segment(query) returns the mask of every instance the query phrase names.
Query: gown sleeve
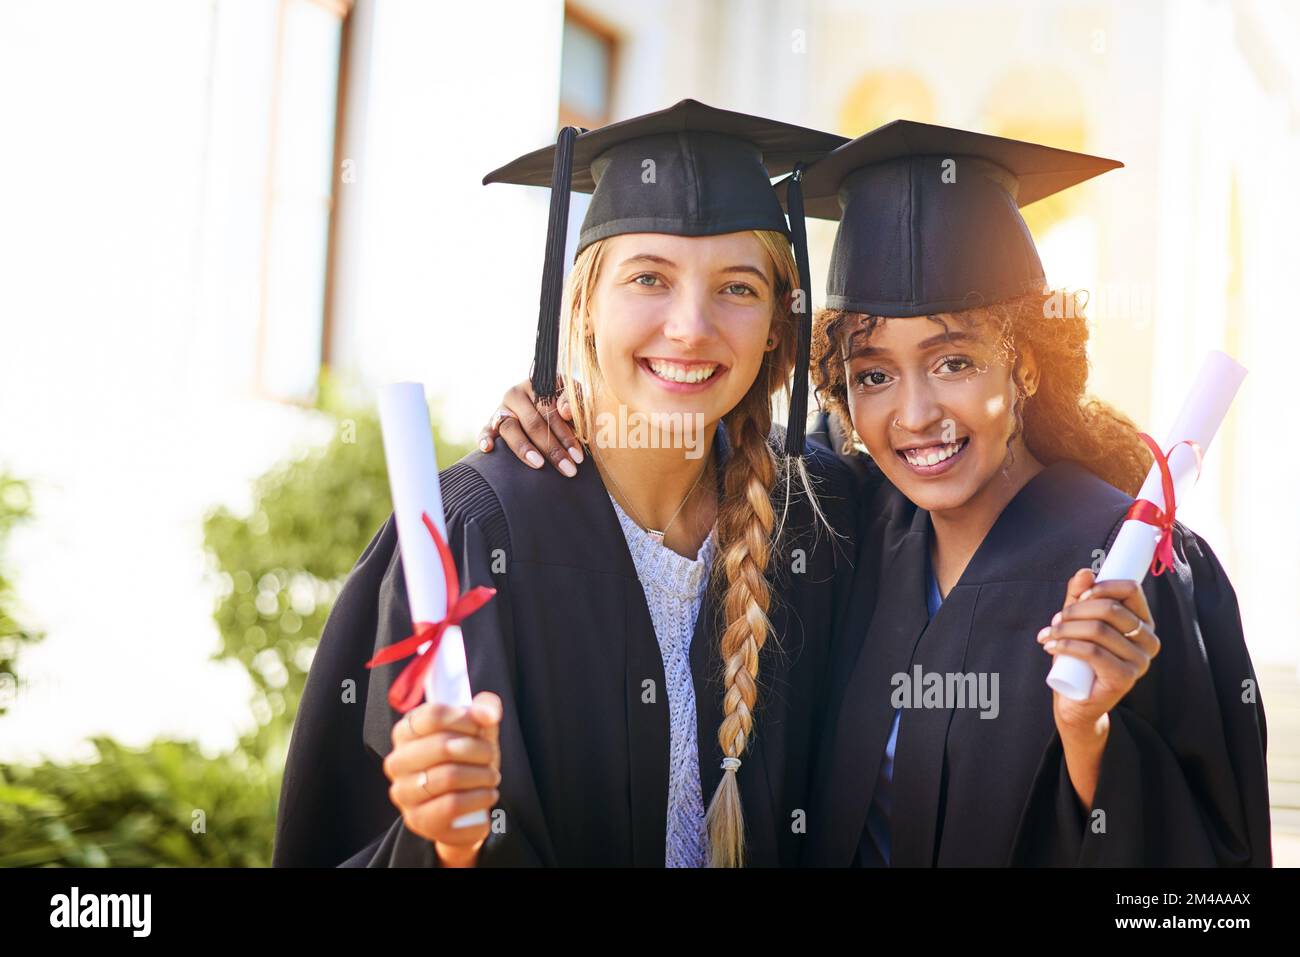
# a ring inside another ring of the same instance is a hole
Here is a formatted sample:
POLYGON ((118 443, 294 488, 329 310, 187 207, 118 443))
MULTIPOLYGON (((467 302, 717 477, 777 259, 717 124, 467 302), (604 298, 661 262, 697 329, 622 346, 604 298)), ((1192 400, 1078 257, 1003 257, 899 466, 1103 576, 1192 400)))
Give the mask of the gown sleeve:
POLYGON ((1059 735, 1055 735, 1040 765, 1009 862, 1021 866, 1271 866, 1271 845, 1266 753, 1266 723, 1257 680, 1245 643, 1235 591, 1208 543, 1178 522, 1174 534, 1175 567, 1160 576, 1147 576, 1144 587, 1162 647, 1147 673, 1114 709, 1092 809, 1085 814, 1069 780, 1059 735))
POLYGON ((377 627, 380 586, 396 552, 396 529, 391 516, 373 538, 350 573, 328 617, 307 678, 291 736, 277 813, 273 866, 320 867, 340 865, 385 831, 394 813, 379 759, 363 742, 368 673, 363 664, 370 658, 377 627))
MULTIPOLYGON (((408 830, 390 798, 382 761, 391 749, 389 734, 399 716, 381 696, 408 660, 386 666, 386 680, 371 682, 372 671, 364 666, 377 650, 407 636, 412 628, 394 519, 390 516, 350 573, 323 630, 294 725, 281 792, 273 860, 274 866, 439 867, 433 843, 408 830), (355 681, 354 700, 343 700, 342 685, 349 677, 355 681)), ((512 619, 504 577, 493 580, 487 537, 504 524, 486 483, 464 466, 453 466, 442 475, 449 545, 458 562, 462 589, 481 584, 497 587, 497 596, 462 625, 468 647, 475 643, 470 672, 482 657, 474 689, 498 692, 504 702, 501 735, 503 777, 499 807, 509 805, 506 764, 523 750, 514 699, 512 619)), ((491 833, 480 851, 478 866, 539 864, 542 860, 518 826, 507 833, 491 833)), ((524 758, 510 779, 531 781, 524 758)), ((509 817, 528 822, 528 808, 509 817)))
MULTIPOLYGON (((808 681, 792 676, 793 684, 810 689, 796 703, 810 713, 806 739, 790 741, 791 756, 790 765, 801 776, 789 785, 791 795, 803 795, 797 806, 808 808, 815 785, 816 756, 833 718, 828 705, 840 676, 836 669, 844 641, 861 643, 861 635, 851 629, 849 623, 854 595, 855 568, 858 560, 858 498, 863 488, 849 463, 822 447, 807 454, 807 467, 824 523, 815 516, 809 516, 810 540, 830 553, 831 579, 828 595, 831 604, 828 634, 809 636, 820 645, 820 652, 794 664, 795 669, 806 668, 811 661, 817 664, 808 681)), ((796 862, 802 857, 803 848, 799 847, 791 860, 796 862)), ((809 446, 817 444, 810 438, 809 446)))

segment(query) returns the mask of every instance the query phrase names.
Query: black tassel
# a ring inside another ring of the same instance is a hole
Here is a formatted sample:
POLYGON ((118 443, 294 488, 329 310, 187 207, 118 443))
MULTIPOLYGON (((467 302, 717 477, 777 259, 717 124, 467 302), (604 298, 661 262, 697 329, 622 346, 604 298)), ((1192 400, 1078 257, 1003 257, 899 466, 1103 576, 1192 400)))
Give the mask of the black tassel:
POLYGON ((556 383, 565 251, 571 188, 571 177, 574 141, 579 132, 574 128, 565 126, 558 135, 554 156, 547 235, 539 307, 538 330, 531 379, 533 390, 538 400, 553 400, 558 392, 556 383))
POLYGON ((787 199, 791 237, 796 261, 801 293, 796 295, 795 314, 797 346, 786 438, 785 452, 787 456, 802 456, 804 447, 806 426, 811 336, 811 282, 802 187, 803 164, 797 164, 788 186, 787 199))

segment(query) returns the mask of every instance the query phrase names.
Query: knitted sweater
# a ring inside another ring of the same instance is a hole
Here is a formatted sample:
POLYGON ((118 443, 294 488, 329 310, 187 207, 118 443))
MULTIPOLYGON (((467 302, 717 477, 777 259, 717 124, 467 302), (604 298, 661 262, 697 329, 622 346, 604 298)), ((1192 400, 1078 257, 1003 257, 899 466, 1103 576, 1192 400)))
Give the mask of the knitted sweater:
POLYGON ((693 561, 663 545, 630 518, 611 496, 644 592, 663 660, 670 717, 670 758, 665 861, 666 867, 703 867, 708 861, 708 846, 698 760, 696 705, 689 656, 691 642, 716 549, 716 528, 712 530, 693 561))

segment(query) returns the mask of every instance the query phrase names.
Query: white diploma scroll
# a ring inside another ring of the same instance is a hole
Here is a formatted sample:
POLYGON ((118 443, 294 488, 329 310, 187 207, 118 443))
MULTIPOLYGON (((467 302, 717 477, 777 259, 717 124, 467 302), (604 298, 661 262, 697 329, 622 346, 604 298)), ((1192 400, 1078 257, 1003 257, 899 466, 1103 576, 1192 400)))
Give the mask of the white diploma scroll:
MULTIPOLYGON (((1188 445, 1180 445, 1169 453, 1174 444, 1188 440, 1198 444, 1203 454, 1207 452, 1248 370, 1222 351, 1211 351, 1206 357, 1162 448, 1167 456, 1174 487, 1176 509, 1181 509, 1197 479, 1197 456, 1188 445)), ((1160 537, 1159 529, 1142 521, 1130 520, 1123 524, 1096 577, 1096 581, 1117 580, 1142 581, 1148 572, 1160 537)), ((1068 699, 1082 701, 1089 697, 1095 677, 1093 669, 1081 659, 1058 654, 1049 672, 1047 684, 1068 699)), ((1136 498, 1149 500, 1163 511, 1166 506, 1158 463, 1154 463, 1136 498)))
MULTIPOLYGON (((422 384, 405 381, 382 387, 378 398, 383 441, 412 622, 440 622, 447 614, 446 580, 437 548, 421 517, 426 511, 445 541, 447 536, 431 425, 422 384)), ((458 626, 449 626, 444 632, 432 664, 425 677, 425 699, 468 708, 472 699, 462 632, 458 626)), ((486 812, 479 809, 454 820, 456 828, 487 823, 486 812)), ((419 652, 426 650, 427 643, 420 645, 419 652)))

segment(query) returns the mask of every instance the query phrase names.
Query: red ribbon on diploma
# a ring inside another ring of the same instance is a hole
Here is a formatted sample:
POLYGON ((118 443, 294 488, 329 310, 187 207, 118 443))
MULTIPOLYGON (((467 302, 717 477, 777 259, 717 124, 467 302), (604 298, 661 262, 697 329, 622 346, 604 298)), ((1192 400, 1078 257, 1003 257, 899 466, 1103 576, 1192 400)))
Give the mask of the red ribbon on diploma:
MULTIPOLYGON (((1161 534, 1151 565, 1151 574, 1158 576, 1173 567, 1172 535, 1176 508, 1174 482, 1168 464, 1168 459, 1153 438, 1146 433, 1138 432, 1139 436, 1151 451, 1160 470, 1166 510, 1162 510, 1148 499, 1137 499, 1126 513, 1124 520, 1138 520, 1160 529, 1161 534)), ((1180 445, 1188 445, 1196 455, 1198 479, 1202 464, 1202 451, 1197 442, 1184 440, 1170 447, 1169 456, 1180 445)))
POLYGON ((431 642, 428 648, 401 672, 390 688, 388 696, 391 707, 404 714, 418 705, 423 694, 424 677, 431 666, 446 628, 460 623, 483 606, 497 592, 494 588, 478 585, 461 596, 458 576, 450 549, 427 513, 422 512, 422 519, 437 548, 443 569, 447 592, 447 614, 438 622, 415 621, 413 634, 385 648, 365 664, 367 668, 392 662, 416 653, 419 647, 426 642, 431 642))

